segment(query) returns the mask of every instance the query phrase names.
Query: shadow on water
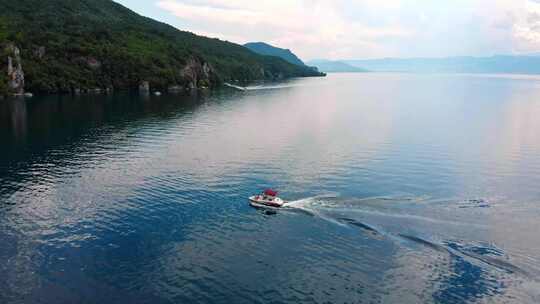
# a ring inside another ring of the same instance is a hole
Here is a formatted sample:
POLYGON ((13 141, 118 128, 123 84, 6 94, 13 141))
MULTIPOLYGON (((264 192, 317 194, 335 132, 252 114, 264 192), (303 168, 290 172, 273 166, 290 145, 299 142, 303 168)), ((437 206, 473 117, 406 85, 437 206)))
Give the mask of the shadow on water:
POLYGON ((6 100, 0 103, 0 137, 6 148, 0 153, 9 153, 2 158, 2 164, 14 157, 24 160, 26 155, 19 155, 21 150, 28 152, 33 149, 40 148, 35 154, 69 143, 88 135, 93 136, 100 135, 92 133, 100 128, 110 128, 116 131, 120 131, 126 127, 135 127, 143 121, 151 117, 157 117, 165 119, 173 117, 179 113, 188 112, 194 109, 207 99, 207 95, 196 94, 190 95, 166 95, 158 98, 153 96, 142 96, 126 93, 120 93, 115 95, 99 96, 48 96, 33 100, 14 99, 6 100))
POLYGON ((20 99, 11 99, 0 102, 0 142, 3 147, 0 151, 0 181, 3 185, 0 189, 0 197, 17 191, 20 186, 45 177, 32 174, 34 166, 38 166, 41 171, 45 166, 52 169, 65 167, 78 162, 80 166, 90 165, 104 157, 104 148, 119 148, 129 145, 131 138, 129 134, 135 132, 155 120, 163 124, 176 121, 183 116, 193 115, 201 105, 212 101, 214 97, 234 93, 228 90, 208 92, 204 91, 187 95, 141 96, 136 94, 124 93, 102 96, 50 96, 28 100, 20 99))

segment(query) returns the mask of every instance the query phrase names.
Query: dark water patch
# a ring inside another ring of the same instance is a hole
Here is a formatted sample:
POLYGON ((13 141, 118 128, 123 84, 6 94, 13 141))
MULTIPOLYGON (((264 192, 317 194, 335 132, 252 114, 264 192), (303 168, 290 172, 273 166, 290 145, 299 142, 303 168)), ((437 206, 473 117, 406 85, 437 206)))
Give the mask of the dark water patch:
POLYGON ((482 299, 491 299, 496 296, 503 295, 507 286, 503 281, 503 276, 492 272, 490 268, 486 268, 483 264, 486 263, 493 266, 498 270, 507 272, 509 268, 514 269, 518 267, 503 264, 501 261, 490 257, 484 257, 474 254, 467 254, 460 251, 456 251, 455 243, 447 242, 440 244, 415 236, 400 234, 399 237, 423 246, 432 250, 446 254, 449 259, 450 271, 439 273, 440 277, 435 281, 440 282, 445 282, 433 295, 433 300, 437 303, 468 303, 478 301, 482 299), (487 263, 487 261, 492 261, 491 263, 487 263))
POLYGON ((496 277, 490 275, 490 273, 481 267, 470 262, 460 256, 454 256, 451 262, 450 272, 446 274, 442 274, 439 280, 443 283, 440 288, 433 295, 433 299, 438 303, 467 303, 490 299, 503 293, 505 289, 505 284, 496 277))
POLYGON ((474 261, 487 264, 496 268, 496 269, 510 273, 513 273, 529 277, 529 274, 525 271, 507 260, 503 259, 506 255, 499 249, 493 247, 474 245, 465 245, 455 242, 445 241, 440 244, 433 242, 417 236, 399 234, 399 237, 416 243, 439 252, 446 252, 454 258, 462 259, 465 258, 473 258, 470 262, 474 262, 474 261))
POLYGON ((508 261, 508 258, 504 259, 506 255, 499 249, 495 247, 487 245, 482 246, 470 244, 466 245, 456 242, 447 241, 443 243, 449 248, 451 253, 457 254, 461 254, 487 264, 505 272, 518 274, 523 276, 530 277, 530 275, 524 270, 508 261))

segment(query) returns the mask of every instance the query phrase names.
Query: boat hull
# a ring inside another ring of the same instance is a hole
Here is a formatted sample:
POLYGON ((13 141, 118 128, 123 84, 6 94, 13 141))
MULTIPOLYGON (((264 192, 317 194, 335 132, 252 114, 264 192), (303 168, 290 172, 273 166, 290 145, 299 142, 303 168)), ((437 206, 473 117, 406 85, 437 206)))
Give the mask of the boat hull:
POLYGON ((269 208, 267 207, 274 208, 279 208, 283 207, 286 202, 278 198, 276 198, 272 201, 261 199, 256 196, 253 196, 249 198, 249 202, 251 206, 261 208, 269 208))

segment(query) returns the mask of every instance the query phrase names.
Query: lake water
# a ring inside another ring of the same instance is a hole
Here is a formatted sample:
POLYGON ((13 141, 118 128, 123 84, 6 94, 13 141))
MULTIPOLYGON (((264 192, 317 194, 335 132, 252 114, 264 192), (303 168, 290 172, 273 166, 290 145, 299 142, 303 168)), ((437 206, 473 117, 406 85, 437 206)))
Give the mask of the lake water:
POLYGON ((485 75, 331 74, 326 78, 297 79, 277 84, 252 87, 246 92, 224 90, 187 95, 144 96, 124 94, 111 96, 47 97, 0 102, 0 303, 540 303, 540 77, 485 75), (268 187, 278 188, 281 197, 291 201, 291 207, 273 213, 249 207, 247 197, 268 187))

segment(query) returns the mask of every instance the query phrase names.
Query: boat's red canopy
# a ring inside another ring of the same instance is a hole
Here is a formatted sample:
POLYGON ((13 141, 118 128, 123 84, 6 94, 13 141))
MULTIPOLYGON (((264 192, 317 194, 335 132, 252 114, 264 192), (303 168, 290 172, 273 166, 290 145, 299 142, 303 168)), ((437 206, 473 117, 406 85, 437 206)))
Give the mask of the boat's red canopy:
POLYGON ((266 189, 264 192, 265 195, 272 196, 277 196, 278 192, 271 189, 266 189))

